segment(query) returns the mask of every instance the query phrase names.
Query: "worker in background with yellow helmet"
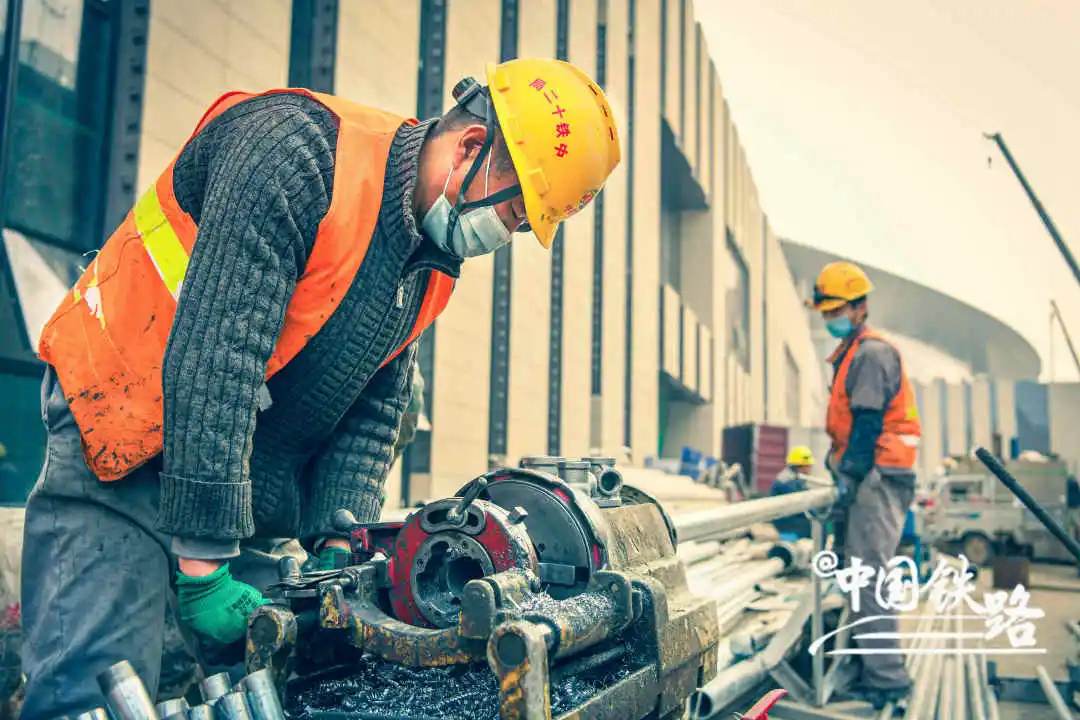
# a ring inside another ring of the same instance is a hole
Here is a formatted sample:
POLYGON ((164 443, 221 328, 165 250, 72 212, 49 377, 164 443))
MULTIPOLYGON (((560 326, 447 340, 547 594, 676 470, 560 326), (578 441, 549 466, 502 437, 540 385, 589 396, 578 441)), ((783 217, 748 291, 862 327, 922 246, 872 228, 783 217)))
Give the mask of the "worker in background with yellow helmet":
MULTIPOLYGON (((825 427, 833 443, 826 463, 841 489, 841 505, 847 510, 838 526, 836 541, 848 563, 854 556, 873 568, 885 567, 896 553, 906 513, 914 498, 916 453, 920 435, 916 398, 906 376, 900 354, 890 342, 867 325, 868 311, 867 297, 874 287, 863 270, 851 262, 832 262, 823 268, 816 281, 813 299, 808 303, 821 314, 829 333, 841 341, 829 359, 834 371, 825 427)), ((862 655, 861 674, 853 695, 868 700, 878 708, 907 695, 911 686, 902 655, 887 651, 899 648, 896 640, 864 639, 856 642, 879 653, 862 655)), ((852 620, 878 615, 886 617, 865 624, 865 633, 897 633, 894 611, 878 606, 873 585, 860 591, 860 610, 852 620)))
POLYGON ((48 364, 42 393, 50 457, 27 503, 22 597, 28 682, 24 718, 75 716, 101 704, 95 675, 119 660, 130 660, 153 694, 158 684, 163 626, 170 586, 175 583, 180 620, 205 641, 236 649, 251 610, 266 601, 258 588, 275 580, 277 553, 313 554, 324 568, 348 558, 348 542, 333 526, 333 512, 346 507, 362 522, 377 520, 398 428, 408 403, 418 338, 447 305, 463 260, 494 251, 528 230, 548 249, 560 223, 592 201, 620 159, 618 130, 603 91, 574 65, 550 59, 519 59, 487 67, 485 87, 468 78, 454 88, 455 105, 442 117, 420 122, 334 96, 298 89, 227 93, 212 104, 176 156, 141 195, 120 227, 109 237, 42 331, 39 355, 48 364))
MULTIPOLYGON (((806 490, 815 462, 811 449, 803 444, 791 448, 787 456, 785 468, 775 478, 770 489, 770 495, 781 495, 806 490)), ((811 534, 810 520, 805 514, 800 513, 772 521, 774 526, 784 539, 796 540, 800 538, 808 538, 811 534)))

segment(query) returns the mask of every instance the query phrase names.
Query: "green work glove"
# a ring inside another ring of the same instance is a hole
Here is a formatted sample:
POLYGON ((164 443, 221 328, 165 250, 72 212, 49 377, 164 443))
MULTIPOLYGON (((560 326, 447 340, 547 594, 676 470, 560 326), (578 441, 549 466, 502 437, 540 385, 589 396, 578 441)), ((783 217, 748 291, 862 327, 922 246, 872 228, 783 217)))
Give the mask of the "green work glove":
POLYGON ((319 552, 319 556, 318 571, 326 571, 339 569, 348 565, 351 558, 351 553, 349 550, 335 546, 325 546, 319 552))
POLYGON ((227 562, 208 576, 194 577, 177 572, 177 592, 181 620, 200 635, 210 638, 222 644, 230 644, 244 637, 249 616, 256 608, 269 602, 254 587, 232 578, 227 562))

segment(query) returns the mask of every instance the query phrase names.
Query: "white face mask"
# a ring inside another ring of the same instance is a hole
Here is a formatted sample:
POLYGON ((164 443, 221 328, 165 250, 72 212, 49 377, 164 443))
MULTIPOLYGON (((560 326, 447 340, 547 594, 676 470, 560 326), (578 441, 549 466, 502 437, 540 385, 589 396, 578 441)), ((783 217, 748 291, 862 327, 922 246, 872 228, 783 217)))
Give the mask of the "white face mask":
MULTIPOLYGON (((491 205, 475 208, 460 215, 451 236, 447 237, 452 207, 445 193, 454 170, 452 162, 442 193, 422 220, 422 229, 440 248, 460 258, 474 257, 494 251, 510 242, 512 236, 491 205)), ((487 197, 492 153, 488 154, 484 183, 484 196, 487 197)), ((458 205, 464 204, 464 197, 459 197, 458 205)))

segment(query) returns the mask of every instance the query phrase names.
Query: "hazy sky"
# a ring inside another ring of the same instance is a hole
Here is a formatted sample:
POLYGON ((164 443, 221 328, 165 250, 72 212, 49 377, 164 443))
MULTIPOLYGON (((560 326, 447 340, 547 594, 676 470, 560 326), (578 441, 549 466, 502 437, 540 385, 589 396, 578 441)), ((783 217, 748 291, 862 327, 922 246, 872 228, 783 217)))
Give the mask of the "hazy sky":
MULTIPOLYGON (((1042 356, 1044 380, 1049 373, 1049 299, 1056 298, 1077 344, 1080 340, 1080 289, 998 150, 981 136, 983 131, 1000 131, 1075 255, 1080 254, 1080 3, 1074 0, 908 0, 904 3, 824 0, 697 0, 696 7, 771 225, 784 237, 869 262, 967 301, 1018 329, 1042 356)), ((1058 381, 1079 379, 1059 329, 1055 328, 1053 366, 1058 381)))

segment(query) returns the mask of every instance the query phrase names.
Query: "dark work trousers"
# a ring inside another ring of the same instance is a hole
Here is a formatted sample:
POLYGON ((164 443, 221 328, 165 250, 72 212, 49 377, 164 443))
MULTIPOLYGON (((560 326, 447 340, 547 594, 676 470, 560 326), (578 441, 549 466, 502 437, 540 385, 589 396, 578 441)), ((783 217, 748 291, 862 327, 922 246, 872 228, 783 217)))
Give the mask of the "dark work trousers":
MULTIPOLYGON (((859 590, 860 612, 851 614, 851 622, 870 616, 884 615, 886 618, 869 622, 852 630, 853 634, 872 633, 895 633, 899 627, 895 611, 881 608, 876 601, 876 569, 884 567, 896 554, 906 513, 914 497, 914 489, 908 483, 883 477, 875 468, 859 484, 855 499, 847 514, 845 547, 846 563, 856 556, 875 569, 875 574, 868 587, 859 590)), ((894 689, 908 686, 910 682, 902 654, 886 654, 861 655, 862 667, 860 685, 876 689, 894 689)), ((860 648, 899 648, 899 641, 890 639, 855 640, 860 648)))
MULTIPOLYGON (((23 667, 28 677, 22 719, 34 720, 81 713, 104 704, 95 676, 121 659, 130 661, 154 698, 158 687, 166 612, 172 612, 176 600, 171 586, 176 562, 168 551, 172 538, 155 530, 159 493, 160 458, 154 460, 115 482, 100 482, 83 460, 80 435, 53 370, 48 368, 42 386, 42 414, 48 437, 45 463, 26 506, 22 568, 23 667)), ((233 574, 261 589, 277 579, 276 565, 283 548, 291 554, 302 553, 298 544, 269 539, 248 548, 230 562, 233 574)))

